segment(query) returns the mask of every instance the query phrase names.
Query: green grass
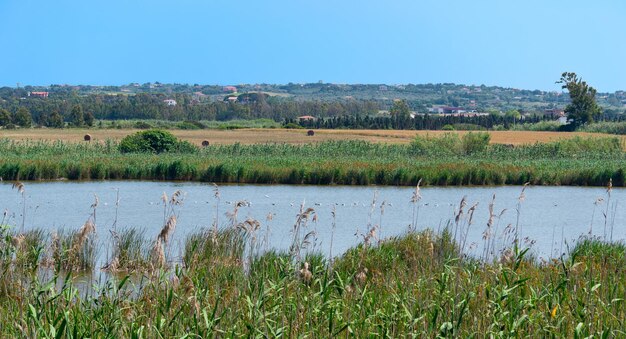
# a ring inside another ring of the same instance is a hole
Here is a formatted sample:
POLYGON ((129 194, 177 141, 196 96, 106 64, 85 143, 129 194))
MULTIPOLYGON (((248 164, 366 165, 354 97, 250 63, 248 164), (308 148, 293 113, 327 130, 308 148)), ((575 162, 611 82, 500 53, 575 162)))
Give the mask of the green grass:
POLYGON ((624 267, 624 245, 583 238, 567 257, 539 263, 526 257, 526 251, 516 251, 507 259, 484 262, 463 255, 450 233, 436 234, 428 230, 396 237, 376 243, 362 243, 330 262, 323 255, 308 253, 299 262, 292 254, 273 251, 256 254, 248 261, 244 248, 250 245, 250 239, 238 228, 229 227, 216 233, 202 231, 188 237, 185 242, 184 259, 164 269, 138 268, 130 273, 107 274, 101 283, 92 285, 77 280, 75 275, 64 272, 44 278, 14 259, 27 249, 10 246, 8 228, 2 231, 0 267, 5 271, 0 280, 0 336, 5 337, 212 337, 265 337, 288 336, 331 337, 335 336, 430 337, 589 337, 624 337, 626 278, 624 267))
POLYGON ((46 180, 64 178, 71 180, 135 179, 154 180, 182 180, 229 183, 384 185, 415 185, 421 177, 423 185, 494 185, 531 183, 538 185, 589 185, 604 186, 612 178, 614 186, 624 186, 626 175, 626 155, 618 138, 577 138, 555 142, 514 147, 503 145, 475 146, 483 141, 449 136, 433 139, 418 139, 410 145, 392 145, 353 141, 324 142, 317 144, 293 145, 286 144, 228 145, 211 145, 191 153, 145 154, 121 154, 115 142, 87 144, 0 141, 0 176, 5 180, 46 180))

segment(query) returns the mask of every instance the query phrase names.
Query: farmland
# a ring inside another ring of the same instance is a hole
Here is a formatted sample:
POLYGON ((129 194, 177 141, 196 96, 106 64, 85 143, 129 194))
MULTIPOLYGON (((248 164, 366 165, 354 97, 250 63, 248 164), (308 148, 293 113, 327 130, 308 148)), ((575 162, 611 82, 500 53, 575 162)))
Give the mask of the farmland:
MULTIPOLYGON (((205 140, 213 144, 232 144, 236 143, 249 144, 277 143, 302 144, 314 142, 348 140, 359 140, 378 143, 407 144, 411 142, 416 135, 423 136, 440 136, 447 133, 455 133, 463 135, 469 132, 392 130, 315 130, 315 135, 311 137, 306 137, 306 130, 292 129, 262 129, 207 130, 172 130, 173 135, 198 145, 205 140)), ((137 132, 139 130, 126 129, 18 129, 16 130, 0 130, 0 137, 12 140, 38 140, 76 142, 82 142, 84 134, 89 134, 97 141, 103 141, 107 139, 118 140, 127 135, 137 132)), ((578 132, 571 133, 528 131, 489 131, 492 143, 519 145, 541 142, 547 142, 578 137, 606 137, 606 134, 578 132)), ((626 140, 626 136, 622 136, 622 140, 626 140)))

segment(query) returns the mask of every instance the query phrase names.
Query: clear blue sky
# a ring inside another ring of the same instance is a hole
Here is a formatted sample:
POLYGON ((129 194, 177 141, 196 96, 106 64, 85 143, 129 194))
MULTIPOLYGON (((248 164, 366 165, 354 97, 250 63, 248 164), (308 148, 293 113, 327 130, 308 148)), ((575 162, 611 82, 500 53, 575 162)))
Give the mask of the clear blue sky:
POLYGON ((560 87, 554 83, 563 71, 575 71, 600 91, 626 90, 626 1, 496 0, 491 1, 443 0, 332 0, 301 1, 292 0, 223 1, 219 0, 110 0, 106 1, 66 0, 51 1, 15 0, 0 0, 0 86, 61 84, 85 84, 114 85, 136 82, 223 84, 308 82, 363 83, 454 83, 495 85, 529 89, 555 90, 560 87))

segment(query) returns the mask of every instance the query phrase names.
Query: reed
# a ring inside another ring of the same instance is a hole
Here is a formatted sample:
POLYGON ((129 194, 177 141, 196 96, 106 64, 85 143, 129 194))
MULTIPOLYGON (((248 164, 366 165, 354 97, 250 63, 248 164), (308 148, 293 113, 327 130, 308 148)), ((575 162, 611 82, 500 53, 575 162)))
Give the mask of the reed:
MULTIPOLYGON (((165 243, 176 239, 173 224, 182 192, 167 198, 165 221, 160 232, 146 236, 133 229, 121 229, 110 238, 113 248, 108 271, 100 281, 84 278, 86 273, 95 271, 88 252, 109 239, 95 239, 92 215, 80 229, 60 232, 49 237, 42 231, 15 232, 20 226, 0 225, 0 337, 198 337, 287 336, 332 337, 336 336, 439 337, 623 337, 626 312, 623 297, 626 292, 626 245, 603 238, 582 237, 561 257, 541 260, 534 258, 520 238, 523 234, 519 225, 510 225, 500 232, 495 195, 490 201, 484 250, 485 258, 467 255, 467 230, 478 222, 474 213, 478 206, 463 197, 449 225, 439 233, 427 228, 384 239, 378 238, 385 203, 374 197, 361 243, 343 253, 329 258, 312 250, 315 239, 311 227, 317 211, 302 204, 292 228, 292 243, 289 250, 257 251, 261 221, 233 217, 215 229, 212 224, 183 239, 182 260, 178 261, 166 252, 165 243), (494 237, 504 238, 505 244, 495 244, 494 237), (502 253, 498 259, 488 253, 502 253)), ((412 211, 407 210, 407 219, 414 220, 412 211)), ((245 204, 235 204, 234 209, 245 208, 245 204)), ((523 189, 518 204, 523 201, 523 189)))
POLYGON ((151 275, 139 285, 129 284, 129 277, 114 275, 95 293, 87 297, 79 296, 74 278, 31 281, 21 292, 12 285, 4 285, 3 291, 20 297, 4 298, 0 303, 0 331, 3 336, 17 335, 18 331, 34 335, 143 336, 220 335, 244 336, 253 334, 330 336, 351 334, 358 336, 369 334, 396 336, 460 336, 508 334, 514 336, 537 335, 556 336, 597 335, 620 336, 625 312, 618 299, 626 288, 624 281, 624 245, 607 243, 596 239, 582 239, 567 257, 544 263, 525 259, 526 251, 515 252, 511 260, 494 264, 482 262, 462 255, 461 248, 448 231, 438 235, 430 231, 412 232, 367 246, 363 243, 336 258, 332 265, 320 255, 309 254, 294 264, 291 254, 272 251, 254 257, 247 271, 241 263, 245 256, 243 244, 230 241, 239 231, 231 228, 218 234, 218 246, 214 245, 210 231, 189 237, 184 266, 163 274, 151 275), (10 311, 21 307, 26 310, 23 319, 10 311), (45 286, 56 281, 52 294, 45 286), (43 291, 31 295, 28 290, 43 291))
POLYGON ((379 144, 360 141, 336 141, 299 145, 279 144, 235 145, 210 145, 191 153, 143 154, 123 154, 118 151, 116 142, 80 144, 62 143, 0 141, 0 176, 5 180, 42 180, 63 178, 73 180, 113 180, 136 179, 201 181, 212 182, 286 184, 405 185, 415 186, 421 178, 423 185, 493 185, 530 183, 536 185, 588 185, 603 186, 612 178, 614 187, 623 187, 626 179, 626 154, 619 138, 575 138, 553 142, 510 147, 505 145, 484 145, 484 140, 479 138, 461 139, 454 135, 437 138, 420 137, 411 145, 397 145, 379 144))

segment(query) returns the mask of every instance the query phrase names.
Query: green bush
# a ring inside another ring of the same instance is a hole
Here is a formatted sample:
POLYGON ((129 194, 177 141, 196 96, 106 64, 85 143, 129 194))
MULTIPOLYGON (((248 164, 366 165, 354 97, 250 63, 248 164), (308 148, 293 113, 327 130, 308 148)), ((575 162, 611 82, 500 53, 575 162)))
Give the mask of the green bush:
POLYGON ((587 132, 604 133, 623 135, 626 135, 626 122, 596 122, 598 123, 588 124, 581 128, 581 131, 587 132))
POLYGON ((152 153, 175 152, 191 152, 196 150, 196 147, 187 141, 181 141, 169 132, 157 129, 150 129, 152 130, 143 131, 127 136, 120 142, 119 147, 120 152, 125 153, 152 153))
POLYGON ((154 127, 150 124, 146 122, 142 121, 137 121, 134 126, 135 128, 140 129, 150 129, 154 127))
POLYGON ((482 131, 486 130, 486 128, 482 126, 474 124, 464 123, 457 123, 452 126, 453 130, 466 131, 482 131))
POLYGON ((460 139, 456 133, 446 133, 439 137, 427 137, 417 135, 411 144, 411 150, 418 155, 436 156, 438 157, 449 156, 458 154, 460 147, 460 139))
POLYGON ((444 130, 451 131, 455 130, 454 126, 450 125, 451 124, 447 124, 445 125, 440 129, 444 130))
POLYGON ((288 129, 301 129, 305 128, 295 123, 288 123, 284 125, 283 128, 288 129))
POLYGON ((185 122, 181 122, 176 125, 176 128, 181 129, 187 130, 191 130, 206 129, 207 127, 206 125, 200 122, 196 121, 183 121, 185 122))
POLYGON ((483 132, 473 133, 471 132, 464 135, 461 139, 461 147, 464 154, 468 155, 484 151, 487 147, 489 143, 490 139, 489 133, 483 132))

